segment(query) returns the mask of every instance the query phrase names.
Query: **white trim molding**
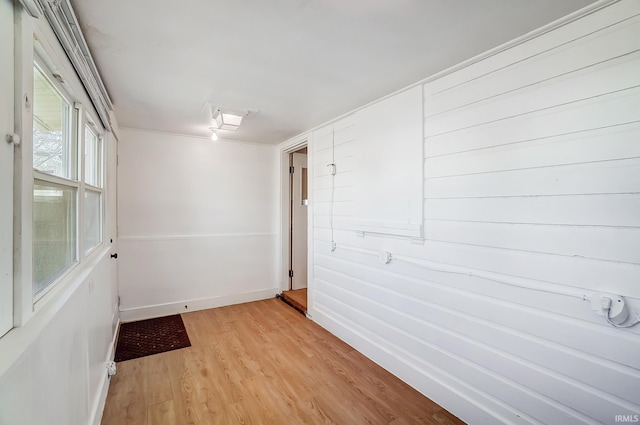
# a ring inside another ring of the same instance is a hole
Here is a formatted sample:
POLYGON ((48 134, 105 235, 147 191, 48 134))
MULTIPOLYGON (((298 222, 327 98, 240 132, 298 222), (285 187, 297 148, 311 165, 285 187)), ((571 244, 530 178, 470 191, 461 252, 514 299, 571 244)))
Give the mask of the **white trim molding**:
POLYGON ((190 312, 237 304, 262 300, 275 297, 278 291, 275 287, 267 289, 237 294, 225 295, 202 299, 185 300, 177 302, 140 307, 120 310, 120 319, 122 323, 176 314, 190 312))
POLYGON ((158 241, 181 240, 193 240, 208 239, 228 237, 262 237, 266 236, 271 237, 275 237, 277 233, 230 233, 228 234, 208 234, 174 235, 142 235, 122 236, 118 237, 120 241, 158 241))
MULTIPOLYGON (((106 130, 111 132, 111 114, 113 106, 80 28, 80 25, 71 6, 69 0, 38 0, 46 18, 75 69, 91 100, 106 130)), ((20 0, 24 4, 33 4, 36 0, 20 0)), ((27 9, 30 14, 32 9, 27 9)))
POLYGON ((415 238, 422 239, 422 225, 416 224, 389 223, 383 222, 357 221, 354 225, 354 227, 357 233, 365 234, 379 234, 415 238))
MULTIPOLYGON (((90 413, 91 417, 89 424, 96 425, 100 425, 103 415, 109 388, 111 378, 107 373, 106 365, 109 361, 113 361, 115 357, 115 348, 117 341, 118 332, 114 332, 112 341, 105 361, 104 378, 100 387, 99 396, 95 401, 90 413)), ((116 329, 119 329, 120 321, 118 320, 116 329)), ((117 310, 115 312, 117 315, 117 310)))
POLYGON ((42 9, 39 5, 37 0, 19 0, 20 3, 26 11, 31 17, 38 18, 40 17, 42 13, 42 9))

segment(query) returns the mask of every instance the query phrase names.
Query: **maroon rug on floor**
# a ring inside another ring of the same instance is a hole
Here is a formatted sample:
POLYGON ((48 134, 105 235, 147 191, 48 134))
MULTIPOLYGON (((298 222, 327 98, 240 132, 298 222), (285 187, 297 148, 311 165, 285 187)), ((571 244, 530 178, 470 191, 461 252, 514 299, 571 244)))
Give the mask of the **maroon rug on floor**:
POLYGON ((160 353, 177 349, 191 346, 189 338, 180 315, 175 315, 121 324, 116 348, 115 361, 119 362, 160 353))

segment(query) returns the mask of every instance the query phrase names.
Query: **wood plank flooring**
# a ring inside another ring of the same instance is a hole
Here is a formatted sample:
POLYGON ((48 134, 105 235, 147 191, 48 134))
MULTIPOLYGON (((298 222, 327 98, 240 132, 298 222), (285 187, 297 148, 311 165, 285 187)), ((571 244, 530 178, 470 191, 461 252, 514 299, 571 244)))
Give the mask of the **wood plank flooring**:
POLYGON ((415 424, 460 425, 461 421, 278 299, 262 301, 182 314, 183 320, 192 343, 191 347, 118 363, 116 376, 112 378, 102 422, 103 425, 126 425, 301 424, 378 424, 401 425, 415 424))
POLYGON ((287 291, 283 291, 281 296, 288 302, 296 308, 302 312, 306 313, 307 309, 307 287, 302 289, 287 291))

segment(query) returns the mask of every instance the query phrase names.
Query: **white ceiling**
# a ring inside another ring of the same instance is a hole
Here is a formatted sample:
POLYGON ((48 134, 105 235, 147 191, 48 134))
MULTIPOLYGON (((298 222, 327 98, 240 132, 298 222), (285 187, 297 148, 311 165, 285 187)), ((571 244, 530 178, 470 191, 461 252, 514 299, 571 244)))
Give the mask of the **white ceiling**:
POLYGON ((113 102, 119 126, 201 136, 209 136, 210 119, 202 109, 206 102, 231 109, 261 111, 245 120, 240 130, 221 134, 223 139, 276 144, 326 121, 535 29, 589 4, 594 0, 208 0, 71 0, 85 36, 113 102))

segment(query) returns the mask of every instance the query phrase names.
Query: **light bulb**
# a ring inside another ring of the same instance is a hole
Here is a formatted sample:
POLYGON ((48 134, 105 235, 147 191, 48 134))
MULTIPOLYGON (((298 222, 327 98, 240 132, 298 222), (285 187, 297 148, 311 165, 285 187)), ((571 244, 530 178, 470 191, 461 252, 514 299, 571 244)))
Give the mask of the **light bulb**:
POLYGON ((215 132, 213 132, 211 136, 211 140, 213 141, 217 141, 218 139, 217 133, 215 132))

